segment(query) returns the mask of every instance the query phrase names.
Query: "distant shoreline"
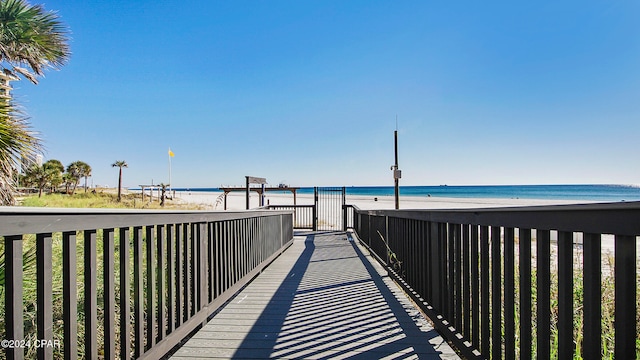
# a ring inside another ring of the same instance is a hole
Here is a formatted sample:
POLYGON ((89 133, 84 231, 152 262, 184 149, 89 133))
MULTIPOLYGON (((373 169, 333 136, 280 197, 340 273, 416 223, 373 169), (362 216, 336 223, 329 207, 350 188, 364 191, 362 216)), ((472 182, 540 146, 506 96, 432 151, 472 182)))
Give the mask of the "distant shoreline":
MULTIPOLYGON (((412 197, 427 198, 489 199, 555 200, 570 201, 596 201, 605 202, 628 201, 640 201, 640 187, 633 185, 592 185, 585 184, 581 185, 452 185, 430 186, 400 186, 400 198, 412 197)), ((345 187, 347 195, 357 195, 378 197, 387 196, 393 196, 394 192, 393 186, 350 186, 345 187)), ((221 194, 222 190, 216 187, 204 188, 175 187, 170 190, 182 193, 204 194, 209 193, 221 194)), ((297 191, 297 195, 313 194, 313 187, 300 187, 297 191)), ((291 194, 287 189, 280 191, 270 191, 266 194, 291 194)), ((129 191, 140 192, 141 188, 129 188, 129 191)), ((231 194, 243 193, 239 191, 231 194)))

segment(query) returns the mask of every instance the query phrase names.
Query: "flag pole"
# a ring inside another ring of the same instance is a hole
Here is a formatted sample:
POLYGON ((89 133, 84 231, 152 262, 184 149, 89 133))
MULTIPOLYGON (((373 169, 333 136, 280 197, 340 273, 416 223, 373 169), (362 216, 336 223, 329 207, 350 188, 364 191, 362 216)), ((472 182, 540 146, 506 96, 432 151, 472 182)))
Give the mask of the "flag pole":
POLYGON ((169 147, 168 153, 169 163, 169 191, 171 192, 172 187, 171 170, 171 158, 173 155, 173 153, 169 147))

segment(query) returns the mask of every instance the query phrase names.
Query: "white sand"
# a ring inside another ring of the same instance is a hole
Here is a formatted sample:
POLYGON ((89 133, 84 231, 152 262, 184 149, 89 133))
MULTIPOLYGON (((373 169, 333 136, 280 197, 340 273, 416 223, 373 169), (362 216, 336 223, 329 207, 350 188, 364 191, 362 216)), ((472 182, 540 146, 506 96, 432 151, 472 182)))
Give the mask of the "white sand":
MULTIPOLYGON (((516 199, 480 198, 419 197, 400 197, 400 209, 449 209, 526 206, 588 203, 593 201, 558 200, 516 199)), ((176 192, 176 198, 189 203, 203 205, 209 210, 224 210, 224 204, 222 192, 188 192, 176 192)), ((380 196, 346 195, 346 203, 366 210, 379 209, 394 209, 394 196, 380 196)), ((266 192, 265 204, 276 205, 294 205, 293 195, 289 193, 274 193, 266 192)), ((246 208, 246 195, 242 192, 232 192, 227 195, 227 210, 242 210, 246 208)), ((313 205, 313 194, 296 194, 296 205, 313 205)), ((250 208, 258 208, 259 201, 257 193, 252 192, 250 196, 250 208)))
MULTIPOLYGON (((590 203, 594 203, 597 201, 556 200, 528 199, 476 198, 426 197, 400 197, 400 209, 450 209, 507 207, 522 206, 535 206, 590 203)), ((223 193, 183 192, 176 192, 177 201, 182 201, 203 206, 207 210, 223 211, 224 207, 223 193)), ((346 195, 346 201, 347 205, 354 205, 363 210, 394 209, 394 196, 380 196, 346 195)), ((246 206, 246 195, 242 192, 233 192, 227 195, 227 210, 244 210, 246 206)), ((278 205, 293 205, 293 195, 289 193, 267 193, 265 204, 278 205)), ((610 257, 614 252, 614 240, 612 235, 603 235, 602 244, 603 266, 605 261, 610 261, 610 257)), ((313 194, 298 194, 296 198, 296 205, 313 205, 313 194)), ((339 219, 328 219, 327 216, 341 216, 339 212, 334 214, 319 214, 319 221, 330 223, 341 223, 339 219)), ((250 196, 250 208, 257 208, 259 199, 257 193, 252 192, 250 196)), ((582 243, 582 234, 574 233, 574 241, 578 244, 582 243)), ((556 240, 555 231, 552 235, 552 241, 556 240)), ((640 237, 637 241, 638 250, 640 248, 640 237)), ((640 251, 637 256, 640 267, 640 251)), ((575 251, 580 252, 580 244, 577 247, 575 251)))

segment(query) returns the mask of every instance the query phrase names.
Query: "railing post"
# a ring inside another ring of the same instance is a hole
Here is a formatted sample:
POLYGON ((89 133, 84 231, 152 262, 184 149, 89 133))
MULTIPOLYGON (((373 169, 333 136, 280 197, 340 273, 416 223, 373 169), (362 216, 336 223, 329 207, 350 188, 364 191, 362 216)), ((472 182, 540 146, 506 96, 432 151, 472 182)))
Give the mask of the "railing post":
POLYGON ((537 257, 536 255, 537 269, 537 283, 536 287, 537 291, 537 340, 537 357, 540 359, 548 359, 550 356, 550 318, 551 314, 550 305, 550 234, 549 230, 536 230, 537 239, 536 246, 537 257))
POLYGON ((531 297, 531 262, 531 229, 519 229, 519 245, 520 293, 520 356, 522 360, 531 359, 532 341, 532 337, 531 330, 532 326, 531 297))
POLYGON ((165 247, 166 241, 166 229, 164 225, 159 224, 156 228, 157 239, 156 242, 157 249, 156 253, 157 263, 156 273, 157 283, 157 291, 158 295, 157 300, 157 337, 158 341, 162 340, 165 336, 166 326, 165 318, 166 300, 165 294, 166 286, 166 275, 165 271, 166 257, 165 247))
POLYGON ((342 199, 343 219, 343 231, 346 231, 347 229, 347 222, 348 216, 347 212, 346 199, 346 187, 342 187, 342 199))
POLYGON ((614 354, 616 359, 631 359, 635 357, 636 333, 636 289, 637 285, 636 280, 636 236, 623 236, 615 235, 615 267, 614 271, 615 291, 615 345, 614 354))
POLYGON ((557 257, 558 265, 558 359, 564 359, 573 358, 573 261, 573 233, 561 231, 558 235, 557 245, 558 249, 557 257))
POLYGON ((601 284, 602 278, 601 261, 601 238, 600 234, 585 233, 583 237, 584 289, 584 331, 583 352, 585 360, 593 360, 600 359, 602 348, 601 331, 602 333, 602 321, 601 316, 602 312, 601 303, 602 291, 601 284))
POLYGON ((314 199, 313 214, 313 218, 312 223, 313 231, 317 231, 318 229, 318 188, 314 186, 314 199))
POLYGON ((119 358, 122 359, 127 360, 131 358, 131 344, 130 307, 130 263, 130 243, 129 228, 119 228, 120 281, 120 351, 119 358))
MULTIPOLYGON (((16 236, 5 236, 4 240, 5 244, 5 293, 6 339, 20 340, 24 339, 23 300, 23 244, 22 235, 16 236)), ((17 347, 6 349, 7 359, 24 359, 24 352, 22 348, 17 347)))
MULTIPOLYGON (((200 284, 199 299, 199 306, 198 310, 205 308, 207 304, 208 288, 208 279, 206 272, 208 267, 207 260, 207 248, 209 235, 207 222, 203 222, 199 224, 199 229, 198 233, 199 237, 199 280, 200 284)), ((203 323, 203 327, 207 322, 206 317, 203 323)))
POLYGON ((97 234, 96 230, 86 230, 84 233, 84 270, 85 298, 84 302, 85 324, 85 357, 93 359, 98 358, 97 329, 97 257, 96 248, 97 234))
POLYGON ((104 297, 103 295, 104 308, 104 359, 115 359, 115 305, 114 256, 115 252, 114 239, 114 229, 103 229, 103 267, 104 271, 103 278, 104 297))
POLYGON ((77 338, 77 298, 77 275, 76 232, 64 232, 62 236, 63 250, 63 310, 64 336, 64 358, 68 360, 77 358, 78 351, 77 338))
MULTIPOLYGON (((52 259, 52 233, 46 233, 44 234, 37 234, 36 239, 37 245, 36 252, 37 264, 36 268, 37 274, 37 332, 38 340, 53 341, 53 283, 52 274, 53 270, 52 259)), ((53 359, 53 346, 38 346, 37 351, 38 359, 53 359)))
POLYGON ((156 258, 154 242, 154 226, 146 226, 146 238, 147 284, 146 298, 147 303, 146 320, 147 350, 156 344, 156 318, 157 314, 156 303, 156 294, 157 290, 156 277, 156 258))

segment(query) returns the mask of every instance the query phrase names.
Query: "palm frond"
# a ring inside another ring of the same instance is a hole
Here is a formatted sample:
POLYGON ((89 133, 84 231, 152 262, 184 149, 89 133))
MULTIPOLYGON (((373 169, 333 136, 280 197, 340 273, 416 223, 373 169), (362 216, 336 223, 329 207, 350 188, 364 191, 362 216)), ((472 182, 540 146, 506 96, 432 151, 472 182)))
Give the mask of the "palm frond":
POLYGON ((46 68, 57 68, 63 65, 68 61, 70 54, 68 39, 69 29, 60 21, 57 12, 48 11, 41 5, 32 5, 24 0, 5 0, 0 2, 0 60, 9 63, 18 72, 34 82, 35 76, 30 72, 24 73, 15 67, 28 66, 35 75, 43 75, 46 68))
POLYGON ((37 132, 31 129, 27 116, 15 110, 11 103, 5 99, 0 98, 0 204, 5 205, 10 205, 14 203, 15 180, 14 175, 23 163, 29 163, 34 161, 37 154, 41 153, 42 149, 42 144, 37 132))

